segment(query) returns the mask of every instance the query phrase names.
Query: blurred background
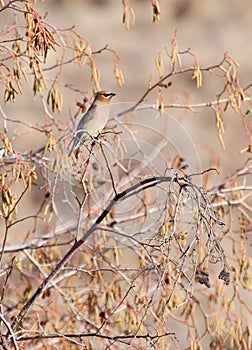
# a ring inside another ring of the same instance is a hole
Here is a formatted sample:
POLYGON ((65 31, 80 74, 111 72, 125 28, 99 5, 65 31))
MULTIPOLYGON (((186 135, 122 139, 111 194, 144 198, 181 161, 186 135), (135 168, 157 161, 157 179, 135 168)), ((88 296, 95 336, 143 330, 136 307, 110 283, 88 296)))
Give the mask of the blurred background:
MULTIPOLYGON (((176 30, 179 51, 191 50, 197 57, 202 68, 219 64, 222 60, 225 52, 229 52, 230 56, 240 64, 238 71, 241 87, 247 87, 252 81, 252 72, 251 59, 252 55, 251 34, 252 8, 251 1, 223 0, 159 0, 161 12, 160 21, 152 22, 153 11, 150 0, 131 0, 130 5, 134 8, 135 26, 130 22, 129 30, 122 22, 123 14, 122 0, 50 0, 42 2, 38 0, 35 7, 41 15, 45 15, 45 20, 50 30, 72 28, 89 42, 93 51, 98 51, 106 46, 117 53, 120 58, 120 67, 124 75, 125 84, 120 88, 114 76, 113 56, 111 52, 105 51, 94 57, 101 74, 101 88, 116 92, 115 103, 138 101, 148 88, 150 81, 156 82, 159 76, 155 64, 155 58, 161 52, 164 58, 164 75, 170 71, 169 58, 165 59, 165 50, 171 53, 171 38, 176 30)), ((240 117, 230 107, 224 115, 225 132, 224 137, 226 149, 222 148, 217 135, 214 111, 208 108, 203 108, 196 113, 182 109, 170 109, 164 111, 174 117, 186 130, 199 155, 202 169, 221 165, 220 176, 213 175, 212 182, 217 182, 243 165, 249 157, 248 153, 240 153, 249 143, 240 117)), ((47 136, 40 131, 29 126, 45 125, 45 113, 40 97, 33 98, 32 87, 32 79, 28 74, 29 82, 23 84, 23 92, 17 98, 14 104, 3 105, 3 109, 8 118, 8 134, 12 139, 15 149, 21 152, 31 152, 46 144, 47 136), (19 120, 27 124, 20 124, 19 120)), ((92 99, 94 86, 90 79, 90 69, 72 63, 65 66, 62 74, 59 79, 59 88, 64 98, 63 113, 54 112, 54 117, 57 122, 62 121, 62 126, 67 131, 73 127, 72 119, 78 110, 77 102, 82 102, 84 95, 92 99)), ((179 103, 184 104, 205 103, 216 100, 216 96, 223 90, 223 81, 203 72, 203 86, 197 90, 196 80, 192 80, 192 74, 184 74, 171 79, 172 86, 162 91, 165 104, 179 103)), ((39 205, 39 189, 35 189, 32 194, 28 194, 19 212, 20 216, 26 216, 28 211, 39 205)), ((15 234, 11 240, 16 244, 23 241, 23 237, 31 228, 31 224, 25 220, 17 236, 16 226, 12 229, 15 234)), ((50 50, 45 67, 51 67, 61 58, 62 48, 57 48, 56 53, 50 50)), ((7 17, 4 11, 0 13, 0 23, 14 23, 13 12, 9 12, 12 17, 7 17)), ((46 72, 48 88, 52 83, 53 79, 59 68, 46 72)), ((193 58, 181 56, 183 67, 193 66, 193 58)), ((157 92, 156 90, 143 101, 148 104, 155 104, 157 92)), ((23 22, 23 14, 17 14, 20 26, 23 22)), ((153 123, 157 122, 153 117, 153 123)))
MULTIPOLYGON (((146 90, 151 79, 154 83, 158 76, 155 64, 155 58, 160 51, 165 58, 164 48, 171 52, 171 36, 176 30, 179 50, 183 51, 189 48, 197 55, 201 68, 217 64, 222 60, 224 52, 228 52, 240 65, 238 72, 242 88, 251 83, 251 57, 252 53, 251 34, 252 5, 249 0, 239 2, 235 0, 203 0, 159 0, 161 10, 160 21, 152 22, 152 10, 151 1, 135 0, 130 2, 135 14, 135 25, 130 24, 129 30, 122 22, 123 14, 122 1, 114 0, 49 0, 44 2, 38 1, 35 7, 41 15, 46 15, 46 22, 61 29, 72 28, 89 42, 93 51, 99 50, 106 45, 120 56, 120 66, 124 74, 125 84, 120 88, 113 75, 113 55, 106 51, 94 57, 101 72, 101 88, 115 91, 117 95, 113 102, 133 102, 138 100, 146 90)), ((167 111, 185 126, 198 150, 204 167, 208 166, 220 157, 225 168, 230 171, 244 162, 248 154, 240 155, 240 149, 246 147, 248 143, 239 117, 230 109, 225 117, 226 133, 224 137, 227 151, 223 151, 217 136, 214 112, 208 109, 203 109, 197 113, 173 109, 167 111)), ((223 89, 223 82, 203 73, 203 87, 196 89, 196 81, 191 79, 191 75, 184 75, 173 80, 171 88, 162 91, 165 103, 189 103, 208 102, 216 99, 216 95, 223 89)), ((25 95, 18 96, 17 103, 7 105, 5 110, 10 118, 24 120, 28 122, 40 121, 43 113, 41 102, 35 99, 31 104, 32 93, 24 90, 25 95)), ((70 85, 92 97, 92 85, 88 68, 81 69, 77 64, 69 64, 60 78, 62 84, 70 85)), ((22 126, 12 125, 15 133, 20 133, 15 142, 22 152, 41 146, 46 138, 40 134, 26 136, 27 129, 22 137, 22 126)), ((72 90, 62 88, 64 103, 63 113, 56 119, 68 120, 70 115, 74 115, 77 109, 76 102, 82 100, 83 96, 79 93, 72 90)), ((48 52, 47 66, 53 65, 59 57, 60 53, 48 52)), ((156 92, 146 99, 145 103, 155 103, 156 92)), ((169 72, 169 60, 165 60, 164 73, 169 72)), ((184 67, 193 65, 193 58, 185 63, 184 67)), ((6 17, 2 15, 1 22, 6 21, 6 17)))
MULTIPOLYGON (((116 103, 137 101, 147 89, 150 81, 155 84, 159 77, 155 64, 155 58, 161 52, 164 59, 164 74, 170 72, 169 59, 164 51, 171 52, 171 38, 176 30, 179 51, 191 50, 197 56, 201 67, 207 67, 221 63, 226 50, 240 65, 238 72, 241 86, 246 87, 252 80, 251 56, 252 58, 251 33, 252 5, 249 0, 239 2, 235 0, 203 0, 159 0, 161 12, 160 21, 153 22, 153 12, 151 1, 136 0, 128 2, 133 8, 135 16, 135 25, 132 24, 132 18, 129 13, 129 29, 122 23, 123 15, 122 1, 114 0, 49 0, 47 1, 37 1, 35 7, 44 18, 48 27, 52 32, 56 27, 62 30, 71 28, 83 38, 88 41, 93 52, 98 51, 106 46, 117 53, 120 58, 119 63, 126 83, 120 88, 114 76, 113 54, 107 50, 93 56, 101 74, 101 88, 111 90, 118 94, 112 101, 116 103)), ((186 130, 199 155, 202 169, 221 166, 219 170, 220 176, 212 175, 212 181, 217 183, 228 174, 243 165, 249 156, 246 152, 240 155, 240 150, 245 148, 249 142, 244 130, 240 116, 236 115, 230 107, 224 115, 225 132, 224 139, 226 150, 222 148, 217 135, 215 113, 209 108, 203 108, 195 113, 182 109, 166 109, 165 112, 175 118, 186 130)), ((45 111, 39 96, 34 98, 32 90, 33 80, 28 70, 29 83, 23 82, 22 94, 17 96, 15 103, 9 103, 3 106, 4 112, 10 120, 8 124, 8 134, 16 149, 22 152, 34 151, 47 143, 47 136, 39 130, 28 127, 44 125, 51 120, 45 118, 45 111)), ((91 81, 89 66, 80 66, 72 62, 63 66, 63 72, 59 77, 59 89, 63 96, 64 100, 62 113, 53 112, 56 122, 62 122, 62 128, 68 131, 73 128, 73 122, 68 120, 74 117, 79 109, 76 104, 83 101, 84 95, 92 100, 94 85, 91 81)), ((179 103, 186 104, 205 103, 216 100, 216 95, 223 90, 224 84, 221 79, 203 72, 203 85, 198 90, 190 72, 170 79, 172 86, 162 91, 165 104, 179 103)), ((17 20, 20 26, 24 23, 23 12, 17 12, 15 19, 11 10, 0 12, 0 20, 2 24, 6 23, 10 24, 17 20)), ((53 66, 61 59, 62 46, 55 51, 49 51, 45 68, 53 66)), ((60 70, 56 68, 45 72, 49 89, 55 76, 60 70)), ((193 57, 181 55, 183 68, 193 66, 193 57)), ((157 89, 143 101, 148 104, 155 104, 157 94, 157 89)), ((65 57, 66 60, 73 57, 71 50, 65 57)), ((60 42, 60 38, 55 34, 56 40, 60 42)), ((68 35, 67 29, 63 34, 68 35)), ((36 195, 32 198, 36 201, 36 195)))

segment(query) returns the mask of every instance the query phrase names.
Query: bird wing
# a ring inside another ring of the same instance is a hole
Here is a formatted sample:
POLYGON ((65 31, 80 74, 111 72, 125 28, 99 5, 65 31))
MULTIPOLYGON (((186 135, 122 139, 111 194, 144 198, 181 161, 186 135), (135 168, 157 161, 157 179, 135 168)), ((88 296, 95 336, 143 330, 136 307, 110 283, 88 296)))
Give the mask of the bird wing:
POLYGON ((69 155, 79 147, 80 143, 85 141, 86 138, 87 140, 88 134, 88 129, 86 133, 84 130, 86 130, 86 125, 93 117, 94 113, 96 109, 96 106, 92 106, 92 108, 88 109, 88 110, 81 118, 77 126, 76 130, 72 139, 70 143, 70 145, 72 144, 69 154, 69 155))

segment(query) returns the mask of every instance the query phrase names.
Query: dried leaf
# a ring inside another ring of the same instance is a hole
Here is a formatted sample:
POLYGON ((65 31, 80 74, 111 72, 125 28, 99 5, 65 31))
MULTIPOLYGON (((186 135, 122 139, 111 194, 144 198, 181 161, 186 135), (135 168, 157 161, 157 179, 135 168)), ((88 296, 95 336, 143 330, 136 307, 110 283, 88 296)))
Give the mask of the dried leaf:
POLYGON ((158 2, 158 0, 152 0, 153 14, 153 22, 161 20, 160 19, 160 15, 161 11, 160 10, 160 6, 158 2))

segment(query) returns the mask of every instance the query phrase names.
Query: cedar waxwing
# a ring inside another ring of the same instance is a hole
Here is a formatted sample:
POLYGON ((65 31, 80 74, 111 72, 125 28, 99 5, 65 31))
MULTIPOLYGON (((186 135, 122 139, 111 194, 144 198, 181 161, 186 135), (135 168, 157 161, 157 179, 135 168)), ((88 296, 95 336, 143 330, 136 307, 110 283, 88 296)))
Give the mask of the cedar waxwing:
POLYGON ((82 117, 78 125, 73 138, 70 143, 72 146, 69 153, 69 156, 83 144, 88 138, 95 137, 103 130, 107 123, 109 115, 109 103, 112 97, 116 95, 115 93, 105 90, 101 90, 103 91, 98 91, 95 95, 93 102, 87 111, 82 117))

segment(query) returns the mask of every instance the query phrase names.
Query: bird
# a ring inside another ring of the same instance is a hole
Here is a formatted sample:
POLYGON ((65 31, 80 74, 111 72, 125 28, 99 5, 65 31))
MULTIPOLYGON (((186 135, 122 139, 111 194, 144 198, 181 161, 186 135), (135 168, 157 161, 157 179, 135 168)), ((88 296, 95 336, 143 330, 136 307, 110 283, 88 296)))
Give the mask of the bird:
POLYGON ((117 94, 106 90, 102 90, 95 93, 94 99, 88 110, 84 114, 80 120, 75 131, 74 136, 70 142, 71 148, 69 154, 69 158, 73 152, 80 148, 81 145, 89 138, 97 137, 102 130, 103 130, 107 123, 109 115, 109 105, 111 98, 117 94))

